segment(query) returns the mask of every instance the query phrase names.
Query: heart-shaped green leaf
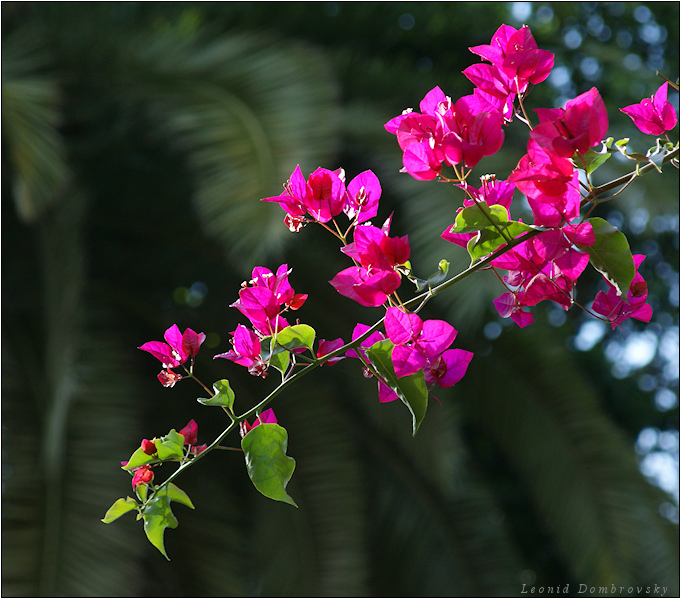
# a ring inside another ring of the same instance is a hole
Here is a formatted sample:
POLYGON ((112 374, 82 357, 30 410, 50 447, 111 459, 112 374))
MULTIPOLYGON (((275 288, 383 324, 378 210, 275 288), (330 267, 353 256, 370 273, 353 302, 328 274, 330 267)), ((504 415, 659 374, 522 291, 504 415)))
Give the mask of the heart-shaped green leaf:
POLYGON ((295 459, 286 455, 288 436, 286 430, 278 424, 272 423, 262 423, 250 430, 242 440, 241 445, 244 452, 247 469, 250 478, 257 490, 265 496, 274 500, 285 502, 297 507, 296 502, 286 493, 286 487, 292 476, 295 466, 295 459))

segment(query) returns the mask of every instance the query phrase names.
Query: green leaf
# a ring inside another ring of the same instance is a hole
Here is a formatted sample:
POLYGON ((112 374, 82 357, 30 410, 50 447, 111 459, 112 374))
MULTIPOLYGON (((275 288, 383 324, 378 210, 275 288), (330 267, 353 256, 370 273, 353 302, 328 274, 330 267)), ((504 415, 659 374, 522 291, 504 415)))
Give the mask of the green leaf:
POLYGON ((141 484, 136 486, 135 492, 141 503, 145 503, 147 499, 148 493, 149 488, 147 484, 141 484))
POLYGON ((101 521, 107 524, 114 521, 126 513, 136 509, 138 505, 137 501, 130 497, 125 498, 120 498, 114 502, 114 504, 110 507, 101 521))
POLYGON ((288 350, 304 347, 312 351, 315 338, 315 330, 310 326, 303 324, 298 324, 286 328, 279 332, 276 337, 276 344, 288 350))
POLYGON ((617 289, 618 295, 627 294, 635 274, 635 267, 632 255, 626 236, 613 225, 601 218, 595 217, 588 219, 594 230, 596 241, 592 246, 578 246, 589 255, 591 264, 598 271, 617 289))
POLYGON ((235 395, 231 388, 228 380, 224 379, 214 382, 213 387, 215 394, 212 398, 198 398, 197 401, 203 405, 212 406, 217 406, 226 407, 231 412, 234 403, 235 395))
POLYGON ((502 236, 496 228, 490 227, 479 231, 479 235, 469 240, 467 247, 472 263, 490 254, 502 246, 508 243, 507 238, 515 238, 524 233, 533 230, 533 227, 521 222, 513 221, 509 221, 499 226, 506 232, 507 236, 502 236))
POLYGON ((270 365, 279 371, 283 374, 285 374, 289 366, 290 362, 290 354, 287 352, 282 352, 280 353, 275 353, 270 359, 270 365))
POLYGON ((164 541, 164 533, 166 528, 175 528, 179 525, 177 519, 174 515, 170 506, 170 501, 175 501, 193 509, 194 506, 187 494, 173 483, 170 483, 157 490, 155 494, 146 506, 142 509, 142 517, 144 520, 144 529, 148 539, 168 560, 169 558, 165 550, 164 541))
POLYGON ((417 287, 417 291, 421 291, 429 287, 433 287, 443 281, 446 277, 448 273, 450 264, 448 261, 443 259, 439 262, 437 271, 427 279, 425 280, 414 277, 410 277, 417 287))
POLYGON ((395 392, 411 412, 413 421, 413 435, 415 435, 426 413, 428 401, 428 392, 423 371, 404 377, 397 378, 392 362, 391 356, 394 345, 390 340, 386 339, 376 343, 368 349, 368 355, 373 365, 389 387, 395 392))
POLYGON ((184 456, 183 449, 185 439, 183 435, 175 431, 175 429, 171 429, 171 431, 164 437, 160 439, 156 439, 155 443, 159 459, 162 461, 168 459, 177 458, 181 458, 184 456))
POLYGON ((290 361, 290 355, 286 349, 275 343, 272 350, 272 337, 270 336, 261 340, 261 361, 268 363, 283 374, 287 371, 290 361))
POLYGON ((476 260, 484 257, 491 253, 506 242, 499 232, 493 229, 485 229, 478 232, 478 235, 470 239, 467 245, 467 249, 471 258, 471 263, 474 263, 476 260))
POLYGON ((173 483, 169 483, 167 489, 167 495, 171 501, 175 501, 184 505, 194 510, 194 506, 187 494, 173 483))
POLYGON ((450 229, 450 233, 471 233, 497 225, 501 225, 509 221, 509 216, 507 211, 502 205, 496 205, 488 206, 485 202, 480 202, 474 206, 466 207, 458 213, 454 224, 450 229))
POLYGON ((164 533, 166 528, 177 528, 178 522, 170 507, 170 498, 165 489, 159 489, 143 510, 142 515, 144 522, 144 530, 147 537, 151 544, 155 547, 169 560, 164 544, 164 533))
POLYGON ((601 149, 598 151, 594 148, 590 148, 586 153, 582 154, 579 166, 583 166, 587 174, 591 174, 611 157, 611 152, 608 151, 611 147, 614 138, 610 137, 603 141, 601 149))
POLYGON ((121 467, 125 470, 130 471, 143 465, 154 463, 159 461, 157 457, 154 457, 146 453, 139 447, 132 455, 125 466, 121 467))
POLYGON ((297 505, 286 491, 286 487, 292 476, 295 466, 295 459, 286 455, 288 436, 286 430, 278 424, 272 423, 262 423, 249 431, 242 440, 241 445, 244 452, 248 474, 257 490, 265 496, 274 500, 285 502, 297 507, 297 505))

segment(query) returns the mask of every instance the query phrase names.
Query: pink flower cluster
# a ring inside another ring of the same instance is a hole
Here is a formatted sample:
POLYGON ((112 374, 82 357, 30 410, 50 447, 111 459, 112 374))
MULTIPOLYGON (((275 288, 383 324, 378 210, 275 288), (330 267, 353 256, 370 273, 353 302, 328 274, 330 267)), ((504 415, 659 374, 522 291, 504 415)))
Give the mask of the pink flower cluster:
POLYGON ((253 330, 239 324, 233 333, 231 341, 233 350, 214 356, 214 358, 224 358, 246 367, 251 374, 265 378, 267 371, 267 365, 261 358, 261 339, 275 335, 290 325, 280 314, 289 310, 298 310, 306 302, 307 294, 296 294, 288 280, 291 271, 285 263, 277 269, 276 274, 264 267, 253 268, 251 281, 243 284, 239 294, 239 299, 230 306, 236 308, 250 320, 253 330))
MULTIPOLYGON (((384 323, 386 334, 376 331, 363 340, 358 348, 346 352, 347 357, 361 359, 366 365, 371 363, 366 350, 376 343, 388 338, 395 346, 392 351, 391 358, 395 374, 399 378, 412 375, 423 370, 426 383, 444 388, 451 387, 462 379, 473 356, 472 352, 460 349, 449 349, 457 335, 457 331, 447 322, 440 320, 423 320, 416 314, 403 311, 401 308, 391 307, 386 312, 384 323)), ((379 377, 378 382, 379 401, 384 402, 394 401, 399 396, 379 377)), ((356 325, 352 335, 353 341, 365 334, 371 328, 361 323, 356 325)), ((371 371, 365 368, 365 376, 372 377, 371 371)))
POLYGON ((578 278, 587 267, 589 260, 588 254, 577 249, 576 245, 593 245, 595 238, 591 223, 584 223, 576 226, 568 225, 547 231, 513 248, 492 262, 492 266, 508 270, 508 274, 502 278, 510 290, 504 293, 493 302, 500 316, 509 317, 521 328, 533 322, 532 314, 522 309, 546 300, 554 301, 566 311, 571 307, 573 289, 578 278))
POLYGON ((607 133, 608 123, 607 111, 598 90, 593 88, 568 102, 564 108, 536 110, 540 123, 530 133, 526 154, 507 180, 516 183, 519 190, 526 195, 534 216, 534 225, 549 227, 559 227, 566 222, 571 222, 579 217, 581 196, 579 186, 579 174, 572 160, 576 155, 576 161, 592 147, 598 145, 607 133))
POLYGON ((648 292, 647 284, 638 271, 639 265, 645 260, 645 255, 633 255, 636 272, 626 297, 617 294, 617 289, 608 280, 603 277, 609 288, 607 292, 599 291, 592 305, 592 310, 610 322, 612 329, 628 318, 635 318, 644 322, 649 322, 652 316, 652 308, 646 301, 648 292))
POLYGON ((672 129, 677 125, 677 114, 670 102, 667 101, 668 87, 668 83, 664 82, 654 95, 650 98, 643 99, 640 103, 628 106, 620 110, 631 118, 637 128, 645 134, 659 136, 672 129))
POLYGON ((297 232, 309 219, 304 218, 307 213, 313 222, 325 223, 344 212, 353 223, 363 223, 376 215, 381 194, 380 184, 374 173, 368 170, 356 176, 346 187, 344 170, 340 169, 333 171, 319 167, 306 180, 298 165, 284 186, 284 193, 278 196, 265 198, 261 201, 277 202, 287 213, 285 222, 291 231, 297 232))
POLYGON ((172 387, 183 377, 171 369, 183 364, 189 359, 194 359, 206 337, 204 333, 197 333, 188 328, 182 334, 176 324, 172 326, 165 331, 164 337, 167 343, 152 341, 146 343, 138 348, 149 353, 162 362, 164 370, 159 373, 157 377, 164 387, 172 387))
POLYGON ((392 218, 388 218, 381 228, 369 225, 358 226, 354 230, 353 242, 342 248, 343 252, 354 260, 355 265, 340 272, 329 282, 340 294, 356 301, 364 306, 371 307, 379 306, 386 302, 388 297, 397 290, 401 283, 401 276, 397 268, 409 260, 410 248, 407 237, 389 237, 389 231, 392 218))
POLYGON ((493 155, 501 148, 504 140, 503 125, 513 119, 513 108, 516 97, 525 93, 529 85, 539 83, 548 77, 554 62, 553 53, 539 49, 530 31, 526 26, 519 30, 503 24, 493 36, 491 44, 475 47, 470 50, 491 64, 481 63, 467 68, 463 73, 476 87, 473 93, 454 102, 438 87, 433 88, 420 103, 420 113, 410 109, 386 123, 385 129, 396 136, 403 153, 403 170, 419 180, 432 180, 441 175, 443 165, 455 166, 461 164, 468 168, 474 167, 483 157, 493 155))

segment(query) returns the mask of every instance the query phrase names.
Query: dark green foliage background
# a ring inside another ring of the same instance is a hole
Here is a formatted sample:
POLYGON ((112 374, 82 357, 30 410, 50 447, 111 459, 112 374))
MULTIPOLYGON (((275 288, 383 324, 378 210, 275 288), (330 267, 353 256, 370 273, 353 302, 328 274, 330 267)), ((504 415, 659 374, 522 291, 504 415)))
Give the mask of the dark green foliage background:
MULTIPOLYGON (((439 239, 461 200, 451 188, 400 176, 400 148, 381 126, 436 85, 455 98, 473 88, 459 72, 475 60, 466 48, 488 42, 501 22, 515 25, 512 3, 436 2, 2 3, 2 102, 3 596, 515 596, 528 586, 567 585, 575 596, 579 585, 662 585, 678 596, 678 526, 659 514, 675 502, 640 475, 634 444, 641 429, 678 430, 678 407, 661 412, 635 382, 645 373, 678 394, 678 379, 664 379, 661 355, 631 377, 614 378, 601 341, 588 352, 574 351, 572 341, 586 317, 576 310, 560 320, 551 307, 539 306, 534 326, 521 331, 503 322, 495 335, 484 324, 499 321, 490 301, 501 292, 494 278, 482 273, 432 302, 426 316, 448 319, 460 332, 455 345, 476 352, 466 379, 431 402, 420 432, 412 439, 410 413, 399 403, 378 405, 375 387, 350 360, 323 367, 279 399, 274 407, 298 466, 288 489, 300 509, 266 500, 253 487, 237 452, 215 452, 177 481, 198 509, 174 508, 180 527, 165 534, 170 564, 145 540, 141 524, 128 516, 108 526, 99 521, 114 500, 131 492, 129 475, 118 468, 143 439, 162 435, 194 418, 199 423, 199 443, 208 442, 226 426, 218 410, 196 403, 203 391, 186 381, 170 391, 157 383, 158 362, 134 348, 161 335, 173 323, 209 334, 196 367, 204 382, 229 378, 239 413, 256 404, 273 385, 211 355, 227 350, 229 334, 243 318, 229 305, 254 265, 291 265, 293 288, 311 296, 298 316, 323 338, 349 337, 353 326, 381 316, 335 294, 327 281, 347 263, 329 237, 311 227, 291 236, 277 207, 257 200, 277 193, 293 168, 344 167, 349 178, 369 167, 379 175, 384 191, 378 222, 394 211, 393 234, 409 234, 417 274, 426 278, 445 257, 456 271, 468 265, 465 253, 439 239)), ((630 136, 638 151, 647 147, 618 109, 652 94, 659 84, 651 64, 675 81, 679 73, 679 3, 534 3, 528 21, 540 46, 556 53, 556 63, 569 75, 562 90, 546 83, 531 92, 531 106, 551 106, 597 85, 608 105, 612 136, 630 136), (643 32, 641 6, 667 34, 653 43, 643 32), (570 30, 582 37, 577 48, 564 46, 570 30)), ((662 175, 649 175, 599 214, 610 219, 622 213, 633 251, 650 254, 643 267, 656 312, 651 325, 629 322, 609 338, 624 343, 633 332, 661 333, 678 326, 678 193, 678 172, 668 167, 662 175), (628 217, 643 206, 649 216, 677 222, 664 232, 628 228, 628 217)), ((505 178, 523 153, 527 132, 517 123, 508 129, 506 147, 481 168, 505 178)), ((631 167, 612 160, 596 174, 602 183, 631 167)), ((593 297, 600 282, 596 275, 584 282, 580 297, 593 297)))

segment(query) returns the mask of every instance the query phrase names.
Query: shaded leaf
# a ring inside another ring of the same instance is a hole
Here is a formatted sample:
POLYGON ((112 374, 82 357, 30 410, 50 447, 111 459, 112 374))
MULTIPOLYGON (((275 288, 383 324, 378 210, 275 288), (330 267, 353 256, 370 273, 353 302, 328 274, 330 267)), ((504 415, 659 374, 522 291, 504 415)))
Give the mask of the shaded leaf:
POLYGON ((396 392, 400 399, 408 408, 412 415, 412 435, 416 434, 426 413, 428 402, 428 392, 422 369, 413 375, 397 378, 391 359, 392 351, 395 346, 391 341, 386 339, 376 343, 367 350, 371 362, 389 387, 396 392))
POLYGON ((635 274, 635 267, 631 251, 626 236, 613 225, 601 218, 595 217, 587 220, 592 225, 596 240, 592 246, 578 246, 584 251, 588 253, 592 266, 598 271, 617 289, 618 295, 627 294, 635 274))

